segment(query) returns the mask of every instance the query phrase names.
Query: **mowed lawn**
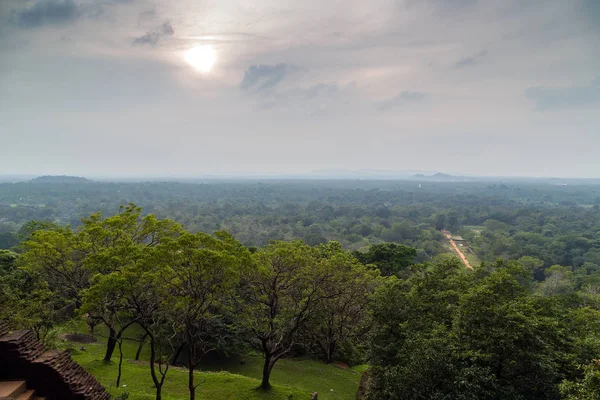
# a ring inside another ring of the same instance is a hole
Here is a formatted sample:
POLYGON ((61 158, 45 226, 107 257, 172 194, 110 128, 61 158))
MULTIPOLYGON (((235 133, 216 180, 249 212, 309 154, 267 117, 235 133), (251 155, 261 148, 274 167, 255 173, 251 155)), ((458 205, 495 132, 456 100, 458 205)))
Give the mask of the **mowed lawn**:
MULTIPOLYGON (((262 357, 254 355, 240 358, 223 361, 210 361, 200 365, 201 372, 197 372, 197 382, 202 382, 198 387, 198 399, 224 400, 245 399, 310 399, 310 393, 318 392, 320 400, 354 400, 363 369, 351 369, 332 364, 328 365, 317 360, 303 359, 283 359, 277 362, 271 376, 272 390, 268 392, 257 390, 262 373, 262 357)), ((148 346, 143 347, 139 363, 134 361, 139 342, 133 340, 141 337, 141 331, 135 327, 128 329, 124 336, 132 340, 124 340, 123 345, 124 358, 122 384, 127 385, 116 390, 115 386, 119 354, 116 348, 111 364, 107 364, 102 361, 105 350, 105 330, 99 327, 95 330, 98 342, 90 344, 66 343, 77 350, 72 357, 92 373, 114 395, 124 392, 130 392, 130 399, 154 399, 154 390, 147 361, 149 356, 148 346)), ((163 399, 188 399, 187 378, 187 371, 177 368, 173 368, 169 371, 163 391, 163 399)), ((78 331, 85 332, 85 326, 82 322, 78 327, 78 331)))
MULTIPOLYGON (((251 378, 226 372, 205 372, 196 374, 197 394, 197 399, 226 400, 234 399, 253 400, 263 399, 268 400, 291 400, 310 399, 310 392, 303 390, 274 384, 272 390, 266 391, 257 389, 259 381, 251 378)), ((86 352, 79 354, 73 355, 73 359, 94 375, 114 397, 128 392, 130 400, 151 400, 155 398, 155 391, 147 364, 134 363, 129 361, 124 361, 120 388, 116 388, 116 383, 118 360, 107 364, 98 357, 86 352)), ((185 399, 189 398, 187 371, 179 368, 170 368, 162 391, 164 400, 185 399)))
MULTIPOLYGON (((360 372, 333 364, 328 365, 322 362, 309 359, 281 359, 274 367, 271 377, 272 382, 284 385, 319 393, 318 399, 329 400, 350 400, 355 399, 361 375, 360 372)), ((205 365, 202 369, 208 371, 227 371, 249 377, 261 377, 263 362, 262 357, 253 356, 244 358, 244 364, 233 362, 226 364, 211 363, 213 365, 205 365)))

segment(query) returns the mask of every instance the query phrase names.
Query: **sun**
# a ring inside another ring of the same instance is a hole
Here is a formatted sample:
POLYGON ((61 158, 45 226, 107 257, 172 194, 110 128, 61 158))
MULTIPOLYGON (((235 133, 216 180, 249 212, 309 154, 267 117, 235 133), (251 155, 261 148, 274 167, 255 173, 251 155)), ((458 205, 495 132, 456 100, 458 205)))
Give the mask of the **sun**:
POLYGON ((200 72, 205 73, 210 72, 217 60, 216 53, 212 46, 208 45, 200 45, 202 46, 197 46, 190 49, 185 52, 184 55, 186 62, 200 72))

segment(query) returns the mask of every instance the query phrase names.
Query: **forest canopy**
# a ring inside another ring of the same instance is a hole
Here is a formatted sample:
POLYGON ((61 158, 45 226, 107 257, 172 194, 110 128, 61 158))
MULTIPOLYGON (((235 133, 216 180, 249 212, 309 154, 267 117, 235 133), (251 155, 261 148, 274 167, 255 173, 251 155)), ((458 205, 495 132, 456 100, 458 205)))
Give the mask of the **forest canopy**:
POLYGON ((196 399, 198 383, 195 372, 208 358, 227 359, 233 354, 259 354, 262 361, 260 389, 272 391, 272 373, 283 359, 297 358, 366 366, 364 393, 366 399, 591 399, 599 396, 600 320, 600 226, 599 188, 592 185, 559 186, 540 183, 440 183, 348 181, 322 182, 105 183, 74 180, 54 182, 43 181, 0 185, 2 248, 0 252, 0 317, 16 329, 31 329, 48 346, 56 345, 56 332, 72 319, 84 319, 91 333, 99 327, 105 331, 103 357, 105 364, 117 359, 116 387, 122 378, 123 344, 132 330, 141 334, 138 355, 147 346, 147 370, 157 399, 161 399, 173 364, 187 368, 189 399, 196 399), (448 238, 469 254, 470 268, 457 257, 448 238))

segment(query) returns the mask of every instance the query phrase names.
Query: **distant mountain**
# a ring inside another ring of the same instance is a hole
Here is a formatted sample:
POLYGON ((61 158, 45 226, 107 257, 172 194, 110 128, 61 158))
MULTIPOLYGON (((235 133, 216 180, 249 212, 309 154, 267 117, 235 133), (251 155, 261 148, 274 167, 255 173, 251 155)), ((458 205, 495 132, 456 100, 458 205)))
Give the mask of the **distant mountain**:
POLYGON ((441 182, 464 182, 473 180, 464 176, 455 176, 439 172, 432 175, 417 174, 413 175, 413 179, 426 180, 441 182))
POLYGON ((311 173, 302 175, 302 177, 311 178, 340 179, 408 179, 416 173, 430 172, 432 171, 404 170, 378 169, 357 169, 353 170, 345 169, 328 169, 324 170, 316 170, 311 173))
POLYGON ((62 176, 53 176, 47 175, 45 176, 41 176, 33 179, 28 182, 33 183, 75 183, 79 184, 84 183, 92 183, 93 181, 83 177, 69 176, 64 175, 62 176))

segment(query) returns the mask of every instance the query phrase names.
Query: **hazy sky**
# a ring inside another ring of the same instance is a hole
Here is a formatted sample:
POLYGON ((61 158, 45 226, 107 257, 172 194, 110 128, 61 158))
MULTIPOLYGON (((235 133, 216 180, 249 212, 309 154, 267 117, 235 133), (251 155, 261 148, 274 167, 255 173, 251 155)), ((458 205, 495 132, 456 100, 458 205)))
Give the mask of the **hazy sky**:
POLYGON ((0 174, 35 173, 88 175, 191 175, 221 173, 300 173, 326 169, 417 169, 483 175, 567 176, 600 177, 600 0, 251 0, 161 0, 0 0, 0 174), (211 51, 217 59, 208 73, 197 70, 186 61, 185 52, 200 45, 200 55, 192 60, 210 68, 211 51))

